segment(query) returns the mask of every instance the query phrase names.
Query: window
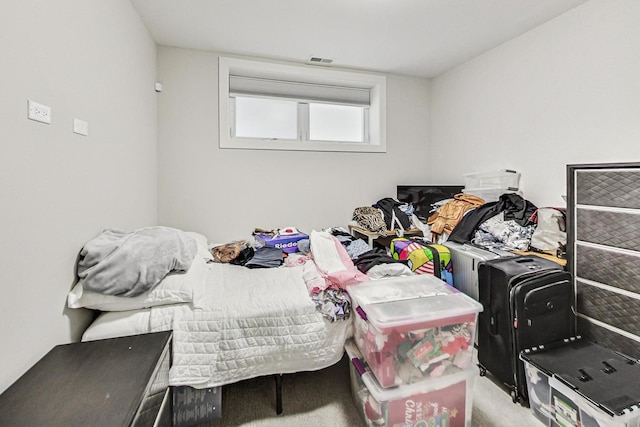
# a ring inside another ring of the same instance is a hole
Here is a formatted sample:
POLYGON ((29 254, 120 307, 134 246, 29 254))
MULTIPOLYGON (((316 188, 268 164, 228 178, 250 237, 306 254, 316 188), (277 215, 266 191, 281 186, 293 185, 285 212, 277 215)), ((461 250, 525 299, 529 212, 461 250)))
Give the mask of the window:
POLYGON ((299 150, 332 151, 385 152, 385 76, 329 69, 279 64, 220 57, 219 65, 220 148, 299 150))
POLYGON ((368 114, 368 109, 364 107, 340 105, 315 103, 308 104, 309 110, 309 139, 313 141, 358 142, 368 142, 368 133, 367 124, 365 119, 368 114))
POLYGON ((298 134, 297 129, 297 111, 298 107, 297 102, 288 100, 245 97, 232 97, 231 102, 235 104, 235 129, 231 129, 235 137, 254 138, 287 139, 296 139, 298 134))

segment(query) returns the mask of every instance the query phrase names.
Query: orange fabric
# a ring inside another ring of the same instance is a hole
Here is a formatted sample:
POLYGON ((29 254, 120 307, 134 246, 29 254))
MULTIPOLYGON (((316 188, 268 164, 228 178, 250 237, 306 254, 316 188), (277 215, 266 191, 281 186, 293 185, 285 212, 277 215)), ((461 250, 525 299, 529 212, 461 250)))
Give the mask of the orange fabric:
POLYGON ((466 212, 482 205, 486 202, 481 198, 470 194, 459 193, 454 196, 454 199, 444 204, 432 215, 428 219, 428 224, 431 225, 431 232, 437 234, 450 233, 462 218, 466 212))

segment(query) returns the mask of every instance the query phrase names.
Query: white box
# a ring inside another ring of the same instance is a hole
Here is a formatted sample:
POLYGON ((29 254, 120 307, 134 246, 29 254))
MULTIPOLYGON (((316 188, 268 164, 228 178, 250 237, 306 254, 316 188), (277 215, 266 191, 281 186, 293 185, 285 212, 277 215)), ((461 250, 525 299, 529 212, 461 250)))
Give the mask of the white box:
POLYGON ((411 427, 428 426, 470 427, 473 403, 473 384, 477 374, 475 370, 460 371, 456 374, 419 383, 388 389, 380 387, 373 375, 362 363, 357 348, 352 340, 348 340, 344 346, 352 362, 350 366, 350 375, 353 400, 367 426, 411 427))
POLYGON ((519 190, 520 173, 512 170, 500 170, 498 171, 486 172, 465 174, 464 177, 465 183, 465 187, 470 189, 481 188, 503 188, 515 190, 519 190))
POLYGON ((472 360, 478 313, 483 310, 481 304, 432 275, 416 275, 403 277, 384 279, 357 284, 347 288, 355 308, 354 323, 354 336, 357 345, 381 386, 388 387, 404 384, 410 384, 452 374, 475 367, 472 360))

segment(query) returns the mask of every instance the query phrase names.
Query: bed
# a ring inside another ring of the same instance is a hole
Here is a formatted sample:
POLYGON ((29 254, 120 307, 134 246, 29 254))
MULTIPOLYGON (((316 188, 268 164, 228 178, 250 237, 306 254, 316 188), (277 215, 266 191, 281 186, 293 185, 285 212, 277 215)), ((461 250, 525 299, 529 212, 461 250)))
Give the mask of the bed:
MULTIPOLYGON (((310 238, 314 249, 314 261, 295 260, 277 268, 253 269, 231 264, 213 262, 206 238, 198 233, 184 232, 197 243, 197 252, 186 271, 169 273, 152 289, 135 296, 107 295, 89 290, 81 277, 68 296, 68 307, 93 309, 103 311, 83 334, 83 341, 173 329, 173 356, 170 378, 170 386, 190 386, 197 389, 216 387, 259 376, 318 370, 335 364, 342 358, 345 340, 352 335, 348 314, 341 319, 335 320, 324 314, 310 296, 310 290, 330 284, 341 286, 370 279, 348 262, 336 239, 325 233, 312 233, 310 238)), ((392 274, 399 275, 395 268, 392 274)))
POLYGON ((350 332, 348 321, 331 322, 320 314, 309 297, 302 275, 302 267, 285 267, 266 270, 254 270, 235 265, 211 263, 207 265, 204 291, 193 304, 183 303, 164 305, 124 312, 109 312, 101 314, 84 333, 83 340, 91 340, 126 334, 173 330, 173 362, 170 378, 170 386, 187 385, 198 388, 219 386, 263 375, 321 369, 336 363, 342 357, 344 342, 350 332))

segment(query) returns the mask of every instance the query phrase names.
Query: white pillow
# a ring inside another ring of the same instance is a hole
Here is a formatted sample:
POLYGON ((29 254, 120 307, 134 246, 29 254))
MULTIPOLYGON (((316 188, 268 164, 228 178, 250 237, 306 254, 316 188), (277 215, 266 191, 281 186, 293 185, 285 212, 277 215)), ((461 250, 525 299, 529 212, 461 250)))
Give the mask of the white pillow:
POLYGON ((150 333, 150 309, 142 309, 123 312, 105 312, 100 314, 86 330, 82 337, 82 341, 88 341, 140 334, 146 333, 150 333))
POLYGON ((207 238, 203 235, 195 232, 190 232, 188 231, 184 233, 192 238, 197 241, 197 246, 198 250, 197 254, 201 257, 207 261, 213 261, 213 257, 211 252, 208 248, 207 238))
POLYGON ((192 264, 187 272, 176 272, 167 274, 158 285, 149 291, 134 297, 123 297, 103 294, 83 289, 82 280, 77 283, 68 295, 67 302, 69 308, 87 308, 105 311, 125 311, 176 303, 196 303, 204 296, 209 266, 202 257, 196 256, 192 264))

